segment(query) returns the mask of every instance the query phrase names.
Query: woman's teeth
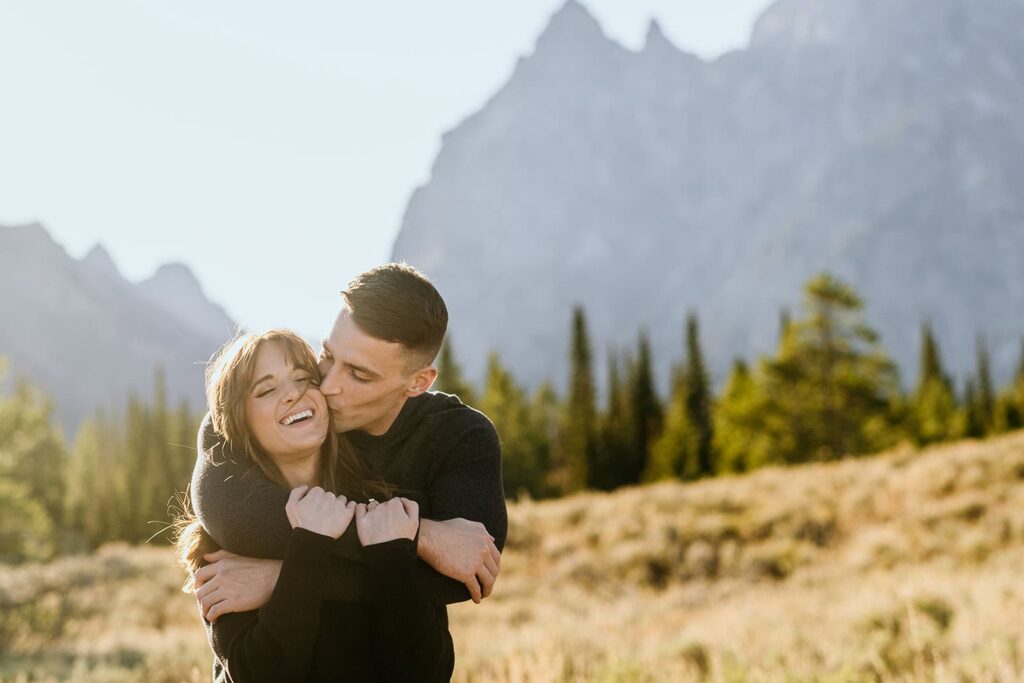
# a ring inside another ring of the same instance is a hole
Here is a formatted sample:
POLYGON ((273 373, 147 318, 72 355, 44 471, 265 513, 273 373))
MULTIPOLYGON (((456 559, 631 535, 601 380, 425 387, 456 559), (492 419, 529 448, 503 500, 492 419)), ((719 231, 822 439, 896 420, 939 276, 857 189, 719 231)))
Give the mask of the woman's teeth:
POLYGON ((283 425, 287 426, 299 421, 313 417, 313 412, 310 408, 286 417, 280 421, 283 425))

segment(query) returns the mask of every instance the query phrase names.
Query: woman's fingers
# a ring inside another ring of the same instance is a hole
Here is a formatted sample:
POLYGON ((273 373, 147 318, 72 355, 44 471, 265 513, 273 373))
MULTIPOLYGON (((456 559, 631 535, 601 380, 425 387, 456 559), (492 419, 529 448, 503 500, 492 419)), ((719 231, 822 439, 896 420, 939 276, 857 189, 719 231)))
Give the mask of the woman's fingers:
POLYGON ((406 514, 412 519, 418 519, 419 511, 418 503, 412 500, 404 498, 399 498, 406 514))
POLYGON ((294 488, 290 493, 288 502, 293 503, 297 502, 302 499, 304 495, 309 488, 307 485, 301 485, 294 488))
POLYGON ((357 522, 361 521, 367 513, 367 508, 366 504, 358 503, 355 508, 355 515, 357 522))

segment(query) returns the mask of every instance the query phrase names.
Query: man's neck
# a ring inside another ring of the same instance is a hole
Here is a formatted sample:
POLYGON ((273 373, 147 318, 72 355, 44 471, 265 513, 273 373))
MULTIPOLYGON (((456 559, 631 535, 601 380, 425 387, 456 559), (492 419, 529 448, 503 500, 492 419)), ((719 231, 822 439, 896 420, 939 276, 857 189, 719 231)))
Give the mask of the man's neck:
POLYGON ((372 436, 381 436, 387 433, 394 424, 406 403, 409 398, 403 398, 398 404, 379 419, 363 427, 358 430, 364 432, 372 436))

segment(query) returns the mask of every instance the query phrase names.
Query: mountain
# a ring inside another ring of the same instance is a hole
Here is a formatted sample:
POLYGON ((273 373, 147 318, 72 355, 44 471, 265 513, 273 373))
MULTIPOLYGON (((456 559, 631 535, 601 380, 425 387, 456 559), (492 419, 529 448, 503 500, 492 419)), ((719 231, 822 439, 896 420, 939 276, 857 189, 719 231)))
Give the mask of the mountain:
POLYGON ((566 380, 571 305, 585 305, 600 375, 609 350, 633 348, 639 328, 649 329, 661 377, 682 355, 686 311, 697 311, 708 363, 719 382, 733 360, 774 350, 780 310, 799 308, 803 282, 825 269, 853 285, 865 300, 867 317, 910 383, 916 374, 919 324, 931 320, 950 370, 961 377, 974 368, 976 337, 985 334, 997 380, 1010 376, 1024 335, 1022 258, 1024 248, 1024 46, 1015 27, 1024 26, 1024 3, 1014 0, 777 0, 756 22, 749 46, 708 62, 675 48, 653 22, 644 48, 633 52, 608 39, 582 4, 569 0, 552 18, 530 55, 519 61, 509 81, 478 111, 445 135, 429 180, 408 202, 392 257, 418 266, 434 279, 450 306, 454 344, 471 378, 482 379, 487 351, 495 348, 526 384, 566 380))
POLYGON ((148 399, 152 392, 157 366, 163 366, 170 401, 189 400, 195 410, 203 405, 204 364, 236 327, 220 307, 207 300, 193 274, 183 265, 162 266, 151 279, 135 285, 122 277, 107 251, 98 245, 79 261, 73 258, 38 224, 0 228, 0 356, 8 360, 8 375, 27 378, 53 397, 56 417, 68 433, 73 433, 82 418, 92 414, 98 407, 122 405, 130 391, 148 399))

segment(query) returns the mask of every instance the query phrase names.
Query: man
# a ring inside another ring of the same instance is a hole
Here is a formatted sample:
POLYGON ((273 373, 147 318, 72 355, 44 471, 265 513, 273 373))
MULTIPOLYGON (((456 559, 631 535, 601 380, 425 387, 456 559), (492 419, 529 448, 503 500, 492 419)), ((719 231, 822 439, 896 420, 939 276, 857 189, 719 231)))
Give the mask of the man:
MULTIPOLYGON (((361 274, 342 293, 345 302, 324 342, 320 360, 321 386, 338 432, 344 432, 367 470, 419 504, 421 520, 417 546, 419 587, 436 606, 436 616, 447 631, 447 604, 472 598, 477 603, 489 595, 500 568, 500 554, 507 532, 498 437, 490 420, 452 396, 427 393, 438 373, 433 365, 446 331, 448 315, 443 299, 424 276, 405 264, 387 264, 361 274)), ((200 451, 192 479, 192 506, 205 529, 224 550, 206 557, 211 563, 197 573, 197 597, 206 616, 212 621, 226 613, 256 609, 270 599, 291 529, 284 510, 288 492, 270 483, 243 458, 235 458, 206 420, 200 430, 200 451)), ((351 527, 335 544, 336 562, 322 591, 331 600, 370 603, 365 552, 351 527)))

